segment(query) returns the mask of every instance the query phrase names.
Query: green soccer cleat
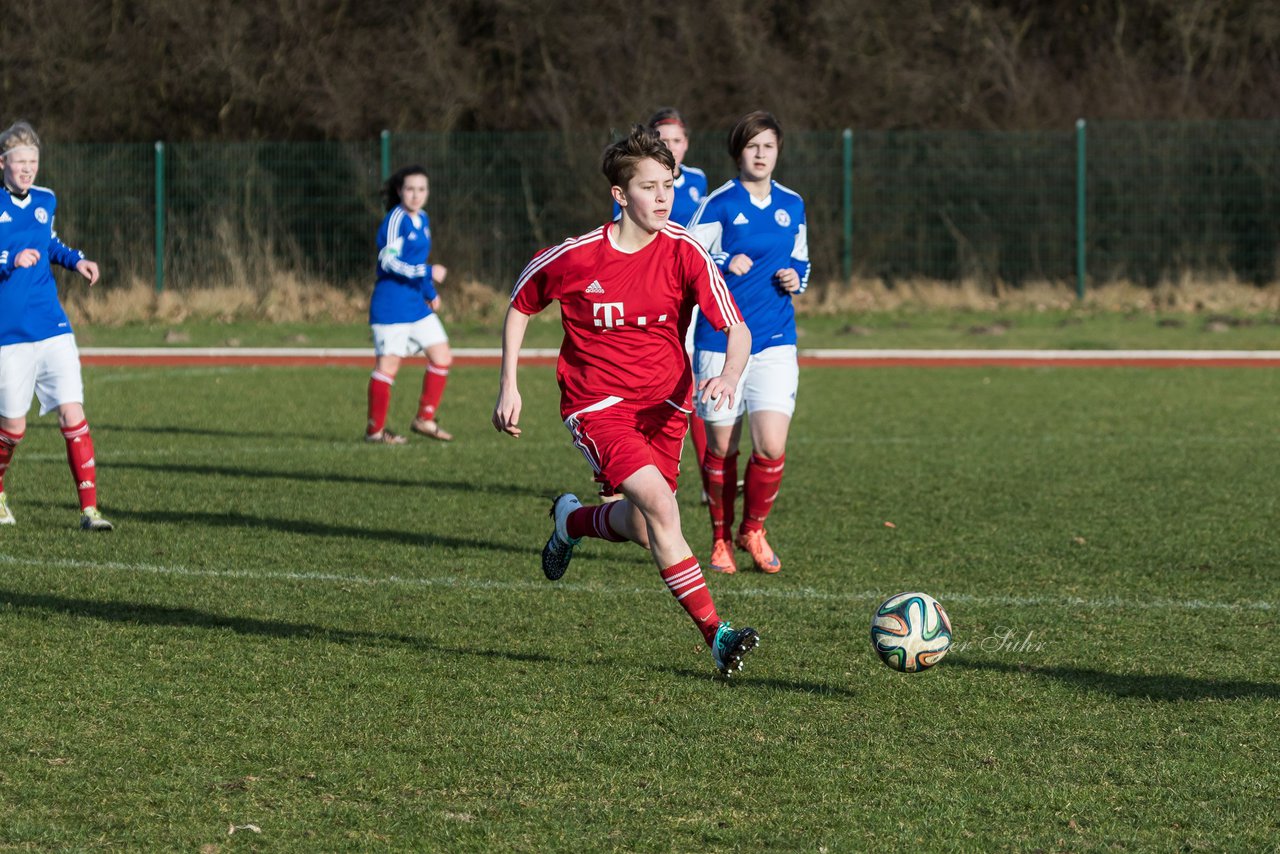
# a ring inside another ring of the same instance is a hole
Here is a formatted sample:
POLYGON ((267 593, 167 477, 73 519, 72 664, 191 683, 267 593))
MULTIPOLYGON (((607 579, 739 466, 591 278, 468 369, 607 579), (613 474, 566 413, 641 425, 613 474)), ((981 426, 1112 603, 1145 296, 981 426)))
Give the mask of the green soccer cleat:
POLYGON ((713 658, 716 666, 725 678, 731 678, 734 672, 741 670, 743 657, 758 646, 760 639, 757 631, 749 626, 735 631, 728 622, 720 622, 712 646, 713 658))
POLYGON ((542 569, 547 579, 554 581, 562 577, 570 562, 573 550, 580 540, 569 537, 566 526, 568 515, 582 506, 578 498, 569 492, 554 498, 550 513, 551 517, 554 521, 554 529, 542 552, 542 569))
POLYGON ((110 531, 114 530, 114 525, 102 515, 96 507, 88 507, 83 510, 80 522, 80 528, 84 531, 110 531))
POLYGON ((16 519, 9 507, 6 494, 0 491, 0 525, 16 525, 16 519))

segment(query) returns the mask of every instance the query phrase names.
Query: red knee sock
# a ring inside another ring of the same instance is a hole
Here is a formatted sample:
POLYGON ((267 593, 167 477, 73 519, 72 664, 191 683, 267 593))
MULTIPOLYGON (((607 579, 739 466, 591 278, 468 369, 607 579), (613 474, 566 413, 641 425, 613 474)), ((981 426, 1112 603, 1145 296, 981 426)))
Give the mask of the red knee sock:
POLYGON ((604 539, 613 542, 625 542, 627 538, 613 530, 609 522, 610 515, 621 502, 611 502, 603 504, 580 508, 570 513, 566 520, 566 531, 571 538, 578 539, 584 537, 604 539))
POLYGON ((737 470, 738 454, 737 450, 725 457, 720 457, 707 450, 703 457, 702 465, 709 501, 709 509, 714 539, 730 539, 734 516, 734 507, 737 495, 737 470))
POLYGON ((661 571, 660 575, 672 594, 693 620, 700 630, 709 647, 713 643, 719 620, 711 595, 705 584, 702 571, 696 558, 691 556, 661 571))
POLYGON ((438 366, 429 362, 423 380, 423 385, 417 417, 421 420, 435 420, 437 410, 448 380, 449 368, 438 366))
POLYGON ((390 400, 391 389, 395 379, 376 370, 371 375, 368 390, 368 415, 366 431, 367 436, 379 433, 384 429, 390 400))
POLYGON ((705 493, 710 494, 707 484, 707 476, 702 464, 706 454, 707 444, 705 422, 695 414, 691 414, 689 421, 689 431, 702 483, 702 488, 705 493))
POLYGON ((762 528, 779 492, 785 461, 785 454, 773 461, 753 453, 747 466, 744 487, 744 516, 741 527, 743 531, 762 528))
POLYGON ((96 467, 92 437, 86 420, 76 425, 63 427, 61 431, 66 444, 67 458, 78 493, 81 510, 97 506, 96 479, 96 467))
POLYGON ((13 433, 0 429, 0 492, 3 492, 3 486, 4 476, 16 450, 16 447, 23 437, 24 433, 13 433))

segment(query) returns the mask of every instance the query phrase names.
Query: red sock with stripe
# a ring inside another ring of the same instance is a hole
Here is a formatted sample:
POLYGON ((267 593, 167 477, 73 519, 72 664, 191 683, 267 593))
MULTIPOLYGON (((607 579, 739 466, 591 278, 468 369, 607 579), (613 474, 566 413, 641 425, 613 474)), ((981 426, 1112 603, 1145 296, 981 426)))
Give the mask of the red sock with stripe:
POLYGON ((66 445, 68 463, 77 488, 81 510, 97 506, 96 479, 96 467, 93 444, 87 420, 79 424, 65 427, 61 429, 66 445))
POLYGON ((23 438, 24 433, 13 433, 0 429, 0 493, 4 488, 3 483, 5 474, 16 451, 16 447, 23 438))
POLYGON ((392 386, 395 379, 376 370, 371 375, 368 390, 368 414, 366 435, 375 435, 384 429, 388 411, 392 386))
POLYGON ((672 594, 693 620, 701 632, 708 646, 712 646, 719 621, 715 606, 710 593, 706 586, 701 568, 696 558, 691 556, 661 571, 660 575, 672 594))
POLYGON ((429 362, 423 380, 423 387, 417 417, 423 421, 435 419, 439 404, 448 381, 449 367, 441 367, 429 362))
POLYGON ((601 539, 612 542, 625 542, 628 538, 614 531, 609 522, 609 518, 614 509, 621 505, 621 502, 611 502, 602 504, 580 508, 570 513, 566 520, 566 531, 571 538, 577 539, 585 537, 601 539))
POLYGON ((779 493, 785 461, 785 454, 773 461, 753 453, 747 466, 744 484, 744 516, 741 527, 742 531, 761 529, 779 493))
POLYGON ((737 451, 725 457, 720 457, 707 450, 704 456, 702 465, 709 502, 708 506, 712 525, 713 539, 730 540, 734 518, 737 493, 737 463, 739 455, 737 451))

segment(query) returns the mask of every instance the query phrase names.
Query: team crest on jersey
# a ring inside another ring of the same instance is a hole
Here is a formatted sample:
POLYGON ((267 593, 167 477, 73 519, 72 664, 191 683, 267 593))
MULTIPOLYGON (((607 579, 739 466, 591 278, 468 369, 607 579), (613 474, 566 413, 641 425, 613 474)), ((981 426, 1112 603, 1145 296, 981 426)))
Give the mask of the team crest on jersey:
POLYGON ((44 224, 48 222, 48 212, 42 207, 37 207, 34 212, 34 216, 39 223, 44 224))
POLYGON ((586 288, 585 293, 590 294, 598 294, 602 295, 605 293, 604 289, 597 279, 586 288))
POLYGON ((691 187, 689 193, 691 199, 696 202, 700 200, 700 193, 697 187, 691 187))
POLYGON ((784 209, 778 209, 775 213, 775 222, 781 227, 788 227, 791 223, 791 218, 788 212, 784 209))
POLYGON ((408 236, 409 241, 416 241, 417 237, 416 233, 411 232, 408 236))

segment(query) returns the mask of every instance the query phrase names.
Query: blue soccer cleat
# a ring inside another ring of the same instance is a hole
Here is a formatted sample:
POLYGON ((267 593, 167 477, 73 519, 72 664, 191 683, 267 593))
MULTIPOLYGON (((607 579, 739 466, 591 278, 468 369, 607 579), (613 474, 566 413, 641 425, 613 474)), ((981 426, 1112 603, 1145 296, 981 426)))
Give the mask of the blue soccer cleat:
POLYGON ((758 646, 760 640, 758 632, 749 626, 735 631, 728 622, 720 622, 712 646, 713 658, 716 666, 724 677, 731 678, 734 672, 741 670, 743 657, 758 646))
POLYGON ((574 548, 581 540, 570 538, 567 532, 567 519, 570 513, 583 506, 575 494, 565 493, 554 499, 549 516, 554 520, 554 529, 542 552, 542 569, 547 579, 554 581, 561 578, 569 565, 574 548))

